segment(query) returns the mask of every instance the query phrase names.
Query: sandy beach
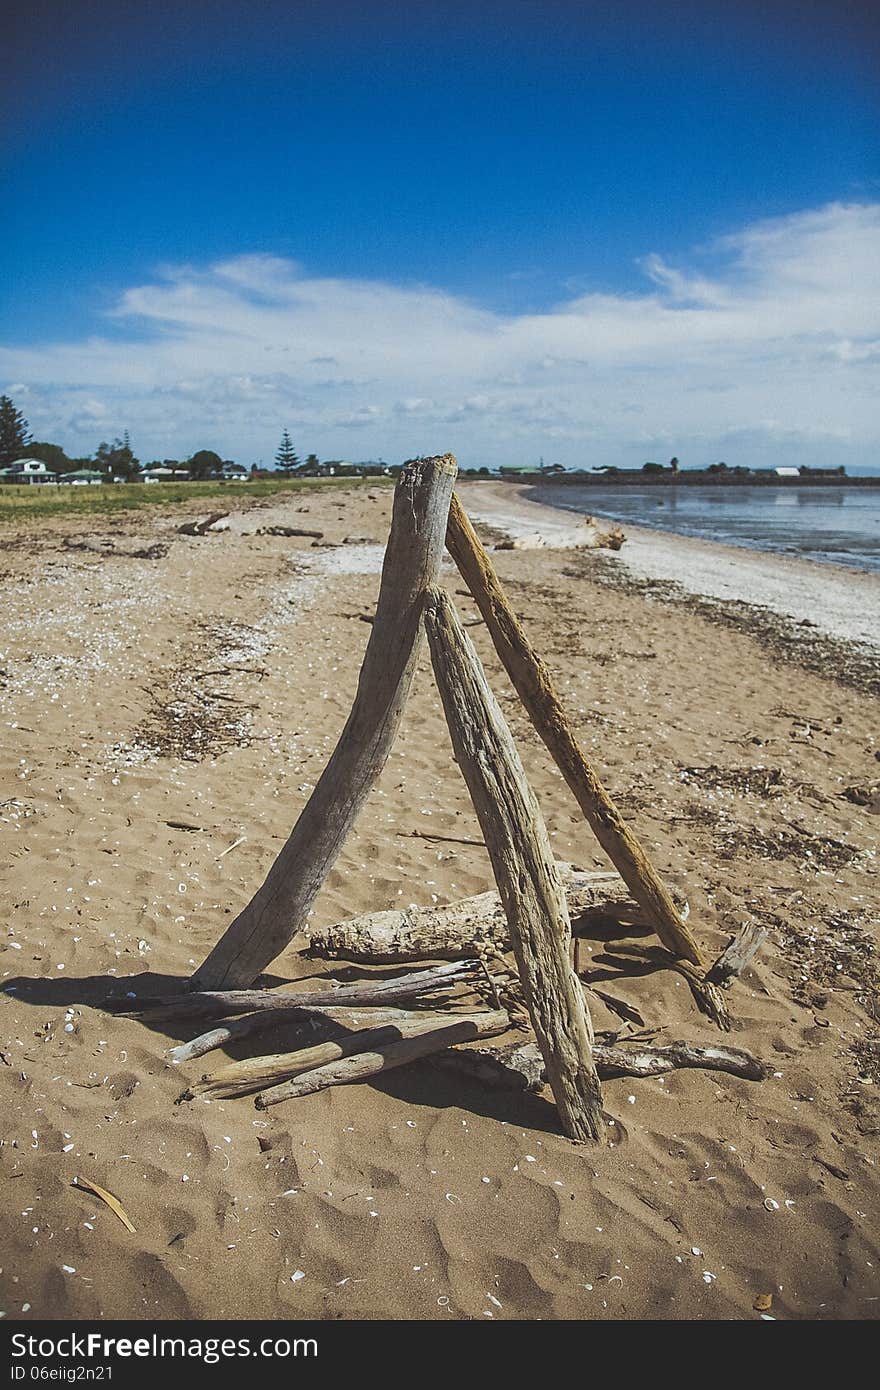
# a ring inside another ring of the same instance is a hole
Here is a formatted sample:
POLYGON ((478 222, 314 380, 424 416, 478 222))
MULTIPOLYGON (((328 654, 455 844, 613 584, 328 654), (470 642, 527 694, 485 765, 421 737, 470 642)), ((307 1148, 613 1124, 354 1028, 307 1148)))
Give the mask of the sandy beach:
MULTIPOLYGON (((746 919, 769 929, 766 946, 730 993, 731 1041, 773 1065, 763 1084, 698 1070, 604 1084, 612 1143, 591 1150, 563 1139, 549 1095, 496 1094, 422 1062, 375 1083, 337 1089, 258 1112, 249 1099, 175 1104, 187 1079, 165 1053, 186 1035, 106 1013, 108 985, 135 998, 179 988, 262 881, 334 746, 351 705, 376 596, 392 489, 341 485, 252 502, 232 500, 229 530, 198 537, 178 534, 199 503, 102 520, 53 518, 8 526, 0 537, 0 670, 3 1020, 0 1066, 4 1203, 0 1310, 9 1318, 870 1319, 880 1312, 877 887, 880 578, 631 528, 621 552, 557 549, 495 552, 496 567, 536 647, 550 665, 583 744, 664 876, 688 901, 692 930, 713 957, 746 919), (133 1233, 100 1201, 71 1185, 78 1176, 111 1190, 131 1217, 133 1233), (283 525, 322 532, 321 540, 257 533, 283 525)), ((447 902, 492 886, 491 870, 423 653, 400 739, 315 907, 312 926, 399 904, 447 902)), ((598 869, 608 865, 512 690, 452 565, 443 571, 512 727, 559 859, 598 869)), ((678 975, 653 965, 640 943, 593 942, 583 980, 627 1000, 659 1042, 719 1040, 678 975)), ((463 482, 461 499, 490 535, 570 531, 573 517, 533 503, 505 484, 463 482)), ((271 980, 358 979, 363 969, 303 957, 303 936, 274 965, 271 980)), ((620 1033, 621 1019, 589 993, 596 1031, 620 1033)))

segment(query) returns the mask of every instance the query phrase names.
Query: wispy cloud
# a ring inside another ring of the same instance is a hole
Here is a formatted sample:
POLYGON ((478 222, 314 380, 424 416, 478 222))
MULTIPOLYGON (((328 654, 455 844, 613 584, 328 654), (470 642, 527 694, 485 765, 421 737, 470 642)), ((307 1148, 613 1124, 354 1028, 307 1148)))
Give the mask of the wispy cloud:
POLYGON ((60 439, 71 450, 92 450, 99 436, 129 428, 142 456, 181 454, 205 444, 244 461, 271 457, 282 427, 289 427, 301 452, 392 459, 451 447, 467 465, 544 457, 566 463, 631 462, 673 450, 686 461, 773 462, 783 453, 853 465, 876 462, 879 439, 876 370, 880 339, 880 203, 830 206, 752 224, 674 265, 645 250, 642 291, 629 295, 582 293, 539 313, 504 316, 435 288, 311 276, 293 261, 267 255, 235 257, 212 265, 166 267, 149 283, 128 288, 113 309, 114 333, 73 342, 0 347, 0 375, 41 436, 60 439))

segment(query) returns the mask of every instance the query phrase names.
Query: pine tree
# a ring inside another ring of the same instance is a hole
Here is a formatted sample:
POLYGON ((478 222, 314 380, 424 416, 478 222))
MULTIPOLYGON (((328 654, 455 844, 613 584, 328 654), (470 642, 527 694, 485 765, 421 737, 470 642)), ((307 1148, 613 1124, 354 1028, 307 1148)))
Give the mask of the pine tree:
POLYGON ((275 458, 277 468, 286 474, 292 471, 299 466, 299 459, 294 449, 288 430, 284 429, 282 436, 275 458))
POLYGON ((133 454, 130 444, 129 434, 126 429, 123 438, 116 438, 111 446, 102 440, 95 454, 95 464, 100 471, 105 472, 110 480, 116 476, 131 479, 138 470, 139 461, 133 454))
POLYGON ((0 467, 5 467, 21 458, 27 446, 29 435, 28 423, 21 412, 17 410, 10 397, 0 395, 0 467))

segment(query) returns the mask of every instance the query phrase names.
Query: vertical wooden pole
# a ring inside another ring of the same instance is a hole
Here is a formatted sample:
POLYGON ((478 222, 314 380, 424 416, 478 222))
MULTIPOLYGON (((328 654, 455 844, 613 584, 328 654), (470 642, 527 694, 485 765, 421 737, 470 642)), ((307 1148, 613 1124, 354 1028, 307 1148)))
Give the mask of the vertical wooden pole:
POLYGON ((592 1056, 593 1031, 581 986, 569 962, 570 921, 543 818, 527 779, 509 730, 474 649, 462 627, 450 597, 435 587, 426 597, 425 617, 432 662, 455 752, 479 819, 507 919, 526 1002, 565 1133, 578 1142, 603 1139, 601 1087, 592 1056))

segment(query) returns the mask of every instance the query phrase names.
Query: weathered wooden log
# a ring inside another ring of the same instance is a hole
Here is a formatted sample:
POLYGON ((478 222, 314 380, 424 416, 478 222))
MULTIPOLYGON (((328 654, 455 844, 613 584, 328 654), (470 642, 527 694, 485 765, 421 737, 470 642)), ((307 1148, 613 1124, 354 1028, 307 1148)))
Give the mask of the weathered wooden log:
POLYGON ((471 642, 462 627, 450 597, 435 586, 426 594, 425 620, 434 671, 456 755, 479 820, 506 915, 526 1004, 540 1045, 564 1132, 577 1142, 603 1139, 601 1086, 591 1056, 592 1028, 582 989, 569 961, 570 921, 543 818, 527 779, 509 730, 471 642))
POLYGON ((457 496, 453 496, 450 508, 446 544, 485 621, 498 654, 534 726, 553 757, 599 841, 637 901, 645 908, 661 940, 675 956, 680 956, 700 967, 705 966, 699 947, 677 909, 670 894, 580 746, 554 686, 550 671, 534 650, 509 603, 491 561, 457 496))
POLYGON ((217 524, 228 516, 228 511, 210 514, 206 519, 185 523, 178 527, 178 534, 194 536, 202 536, 208 534, 217 524))
POLYGON ((148 1020, 166 1018, 177 1020, 220 1017, 266 1010, 317 1009, 325 1007, 382 1005, 403 1000, 411 1000, 424 993, 443 988, 472 976, 479 967, 478 960, 452 962, 385 980, 364 980, 353 984, 311 991, 300 991, 236 990, 183 994, 143 1001, 138 1009, 121 1011, 122 1015, 148 1020))
POLYGON ((299 528, 283 525, 272 525, 257 529, 256 535, 264 535, 288 537, 301 537, 322 540, 324 535, 323 531, 311 529, 299 528))
POLYGON ((709 979, 723 988, 728 988, 734 979, 738 977, 750 962, 767 938, 768 932, 756 923, 746 922, 721 953, 708 973, 709 979))
POLYGON ((423 1014, 414 1013, 393 1022, 355 1031, 336 1038, 290 1052, 250 1058, 228 1064, 189 1087, 179 1098, 182 1102, 200 1096, 227 1098, 252 1093, 358 1053, 376 1052, 390 1043, 425 1035, 435 1029, 451 1024, 472 1023, 478 1036, 486 1036, 481 1030, 488 1027, 497 1033, 510 1025, 506 1014, 479 1015, 423 1014))
MULTIPOLYGON (((665 1074, 674 1070, 689 1068, 724 1072, 746 1080, 763 1081, 770 1073, 770 1068, 752 1054, 742 1049, 715 1046, 701 1047, 682 1042, 675 1042, 661 1048, 636 1045, 611 1046, 595 1042, 593 1053, 598 1072, 602 1080, 625 1076, 641 1078, 665 1074)), ((540 1090, 547 1080, 540 1048, 534 1043, 517 1043, 506 1047, 471 1049, 438 1054, 434 1063, 481 1084, 501 1086, 505 1089, 532 1091, 540 1090)))
MULTIPOLYGON (((429 959, 457 959, 488 947, 501 953, 510 950, 510 935, 505 912, 497 891, 487 891, 444 906, 393 909, 361 915, 311 933, 309 951, 316 956, 374 963, 393 963, 429 959)), ((634 905, 616 873, 580 871, 569 864, 557 863, 557 870, 565 891, 570 916, 600 909, 613 915, 617 907, 629 915, 634 905)))
POLYGON ((769 1073, 769 1069, 750 1053, 742 1049, 715 1046, 698 1046, 678 1041, 661 1047, 617 1046, 597 1045, 596 1053, 597 1065, 601 1075, 610 1077, 619 1076, 647 1077, 659 1075, 678 1069, 693 1068, 724 1072, 747 1080, 763 1081, 769 1073))
POLYGON ((392 1008, 318 1008, 267 1010, 235 1017, 202 1034, 169 1050, 166 1060, 177 1065, 199 1058, 219 1048, 269 1030, 275 1031, 286 1026, 297 1025, 303 1029, 315 1027, 324 1022, 351 1028, 377 1026, 416 1016, 424 1017, 426 1013, 392 1008))
POLYGON ((264 1109, 285 1100, 308 1095, 335 1085, 362 1081, 442 1049, 483 1037, 489 1037, 505 1031, 509 1025, 508 1017, 502 1010, 455 1020, 453 1015, 444 1022, 416 1036, 388 1043, 328 1065, 322 1066, 260 1093, 256 1098, 256 1107, 264 1109))
POLYGON ((376 613, 362 666, 354 704, 338 743, 293 830, 257 893, 235 920, 195 974, 193 989, 229 989, 249 986, 304 926, 310 907, 340 851, 362 805, 386 761, 398 729, 416 667, 420 637, 420 621, 425 590, 439 575, 449 502, 457 466, 453 455, 407 462, 398 479, 376 613))

